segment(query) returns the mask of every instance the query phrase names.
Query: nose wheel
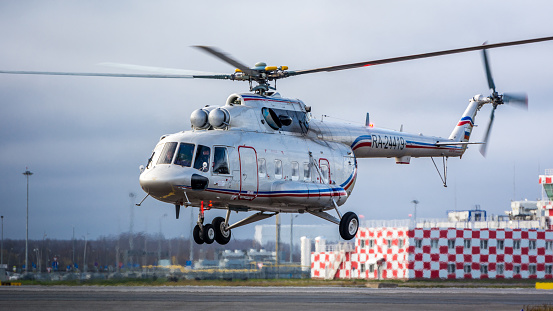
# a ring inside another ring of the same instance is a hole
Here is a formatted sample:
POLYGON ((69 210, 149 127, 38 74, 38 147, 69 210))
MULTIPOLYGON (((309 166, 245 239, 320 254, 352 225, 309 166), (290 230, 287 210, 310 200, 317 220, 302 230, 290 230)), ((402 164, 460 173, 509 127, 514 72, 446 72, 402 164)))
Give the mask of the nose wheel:
POLYGON ((204 242, 203 238, 202 237, 202 231, 199 225, 196 225, 193 230, 193 237, 196 244, 203 244, 204 242))
POLYGON ((200 213, 198 217, 198 221, 197 225, 193 228, 193 235, 194 241, 198 244, 211 244, 215 241, 220 244, 223 245, 227 244, 231 238, 231 231, 228 227, 226 220, 222 217, 215 217, 211 224, 203 224, 204 220, 204 215, 203 210, 200 210, 200 213))
POLYGON ((215 238, 215 230, 212 224, 207 224, 203 226, 202 234, 202 238, 205 244, 211 244, 214 242, 215 238))

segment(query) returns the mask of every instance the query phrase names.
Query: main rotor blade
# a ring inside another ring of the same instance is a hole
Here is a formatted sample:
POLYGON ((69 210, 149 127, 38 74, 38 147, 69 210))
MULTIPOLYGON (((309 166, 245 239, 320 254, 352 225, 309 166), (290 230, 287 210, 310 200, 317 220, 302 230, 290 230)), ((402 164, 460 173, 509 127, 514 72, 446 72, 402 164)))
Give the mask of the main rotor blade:
POLYGON ((486 49, 483 49, 482 52, 484 65, 486 73, 489 89, 490 88, 495 94, 496 90, 495 86, 491 72, 487 55, 486 49))
POLYGON ((482 146, 480 148, 480 152, 485 158, 486 154, 486 151, 488 143, 489 136, 490 134, 494 119, 494 114, 497 106, 494 106, 492 110, 489 123, 484 137, 482 146))
POLYGON ((138 65, 132 64, 116 63, 108 62, 105 62, 97 64, 99 65, 116 68, 119 68, 132 70, 150 72, 160 74, 178 75, 201 76, 209 76, 228 75, 224 73, 219 73, 209 72, 190 70, 171 68, 158 67, 138 65))
POLYGON ((37 75, 45 75, 68 76, 78 76, 101 77, 112 77, 135 78, 149 78, 182 79, 192 79, 196 78, 213 79, 229 79, 232 77, 229 75, 188 75, 166 74, 133 74, 111 73, 95 73, 73 72, 60 72, 38 71, 8 71, 0 70, 0 73, 7 74, 37 75))
POLYGON ((417 59, 460 53, 479 50, 526 44, 553 40, 553 37, 545 37, 541 38, 531 39, 526 40, 507 42, 486 45, 482 45, 464 48, 419 54, 376 60, 362 62, 349 64, 326 67, 312 69, 293 71, 288 72, 288 76, 292 76, 311 73, 322 72, 329 72, 376 65, 392 63, 417 59))
POLYGON ((216 48, 208 46, 193 46, 206 52, 218 58, 234 67, 239 69, 243 72, 249 75, 253 75, 256 73, 252 70, 247 66, 234 59, 228 55, 221 51, 216 49, 216 48))
POLYGON ((528 99, 527 94, 523 93, 505 93, 502 95, 503 101, 506 104, 512 105, 526 110, 528 109, 528 99))

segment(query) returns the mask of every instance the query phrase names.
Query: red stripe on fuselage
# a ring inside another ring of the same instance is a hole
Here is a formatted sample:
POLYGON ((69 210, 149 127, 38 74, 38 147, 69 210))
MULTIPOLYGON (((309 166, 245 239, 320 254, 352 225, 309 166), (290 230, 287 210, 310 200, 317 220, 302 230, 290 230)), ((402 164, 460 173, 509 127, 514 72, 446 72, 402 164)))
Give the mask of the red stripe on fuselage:
POLYGON ((359 143, 352 149, 355 150, 362 147, 370 147, 372 146, 372 142, 368 141, 370 142, 365 142, 359 143))

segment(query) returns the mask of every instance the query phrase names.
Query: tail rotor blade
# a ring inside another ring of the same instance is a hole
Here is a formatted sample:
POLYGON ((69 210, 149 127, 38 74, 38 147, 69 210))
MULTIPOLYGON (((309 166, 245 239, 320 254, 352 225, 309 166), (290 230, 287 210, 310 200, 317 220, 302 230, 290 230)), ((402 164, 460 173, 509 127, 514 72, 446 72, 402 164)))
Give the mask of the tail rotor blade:
POLYGON ((523 93, 506 93, 504 94, 503 95, 503 101, 506 105, 507 104, 521 108, 527 110, 528 108, 528 99, 527 94, 523 93))
POLYGON ((494 115, 496 108, 496 106, 494 106, 494 108, 492 110, 489 123, 487 128, 486 133, 483 140, 484 144, 483 143, 480 148, 480 152, 485 158, 486 154, 486 151, 488 143, 489 137, 493 123, 494 119, 494 115))
POLYGON ((491 90, 492 88, 493 93, 495 93, 495 86, 491 72, 487 55, 486 49, 484 49, 482 50, 483 60, 487 77, 488 85, 491 90))

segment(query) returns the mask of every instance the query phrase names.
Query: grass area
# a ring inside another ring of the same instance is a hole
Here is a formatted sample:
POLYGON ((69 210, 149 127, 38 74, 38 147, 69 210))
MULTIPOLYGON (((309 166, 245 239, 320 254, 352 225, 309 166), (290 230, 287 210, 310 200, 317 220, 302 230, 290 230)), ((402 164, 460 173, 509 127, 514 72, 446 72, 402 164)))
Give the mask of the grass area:
POLYGON ((130 278, 126 279, 94 280, 39 281, 21 280, 22 285, 44 285, 48 286, 59 285, 77 286, 82 285, 105 286, 258 286, 262 287, 267 286, 289 286, 308 287, 325 286, 348 287, 379 287, 396 287, 429 288, 463 287, 472 288, 484 287, 491 288, 534 288, 537 280, 467 280, 386 280, 382 281, 350 280, 325 280, 303 279, 253 279, 243 280, 239 279, 225 280, 204 280, 168 279, 164 278, 152 279, 143 279, 130 278))
POLYGON ((534 288, 537 281, 536 279, 482 279, 484 280, 477 279, 441 280, 425 280, 422 279, 418 280, 409 280, 398 286, 403 287, 427 287, 429 288, 434 287, 439 288, 454 287, 477 288, 483 287, 490 288, 534 288))
POLYGON ((240 279, 224 280, 188 280, 184 279, 172 280, 164 278, 160 278, 156 280, 150 279, 136 279, 87 280, 44 281, 32 280, 25 280, 19 281, 24 285, 44 285, 48 286, 57 285, 64 285, 73 286, 84 285, 107 286, 261 286, 297 286, 301 287, 324 286, 351 287, 365 287, 366 281, 360 280, 333 280, 329 281, 305 279, 252 279, 244 280, 240 279))
POLYGON ((526 305, 525 307, 524 305, 522 310, 531 311, 553 311, 553 305, 544 305, 532 306, 526 305))

